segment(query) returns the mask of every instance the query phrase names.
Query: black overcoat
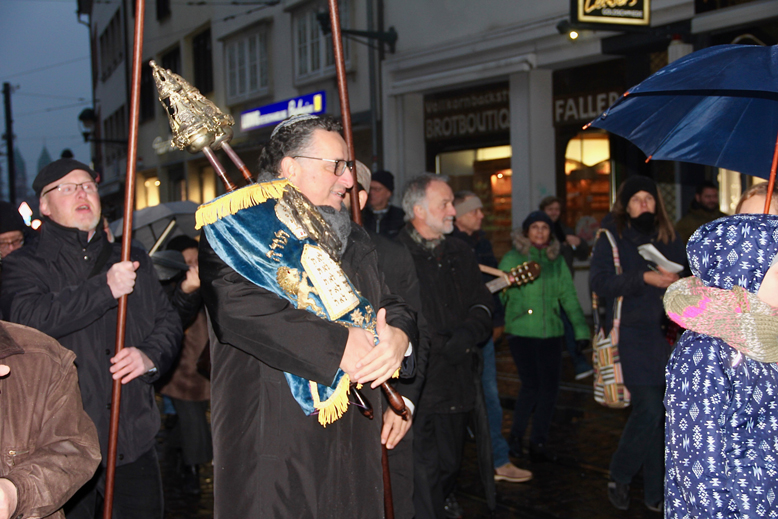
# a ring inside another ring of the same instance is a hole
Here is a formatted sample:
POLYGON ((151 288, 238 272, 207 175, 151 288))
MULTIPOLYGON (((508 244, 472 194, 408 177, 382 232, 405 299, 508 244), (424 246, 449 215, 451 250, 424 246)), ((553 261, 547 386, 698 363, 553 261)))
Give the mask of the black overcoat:
MULTIPOLYGON (((372 391, 366 385, 362 391, 372 404, 376 418, 369 421, 352 405, 340 419, 324 428, 314 416, 306 416, 292 396, 284 375, 284 371, 327 385, 331 384, 340 363, 349 333, 344 326, 324 320, 307 311, 294 308, 288 301, 251 283, 228 266, 217 256, 206 239, 202 239, 199 257, 203 296, 209 316, 211 338, 212 384, 211 404, 214 447, 214 518, 221 519, 238 517, 319 518, 381 518, 384 512, 380 438, 382 403, 379 390, 372 391)), ((415 344, 417 333, 413 313, 399 297, 390 294, 378 270, 375 249, 364 230, 353 224, 348 246, 341 260, 341 267, 360 293, 376 308, 386 308, 388 323, 403 330, 415 344)))
MULTIPOLYGON (((116 321, 118 302, 111 294, 106 274, 110 267, 121 260, 121 244, 109 243, 102 229, 98 229, 90 241, 87 232, 63 227, 47 219, 38 242, 24 247, 3 260, 2 285, 0 289, 0 305, 9 321, 29 326, 49 335, 76 354, 76 363, 84 408, 97 427, 104 464, 106 459, 113 379, 109 371, 115 351, 116 321), (106 262, 90 277, 104 247, 111 252, 106 262)), ((122 387, 117 463, 121 465, 134 461, 153 447, 161 423, 152 384, 170 367, 179 350, 182 334, 181 322, 160 285, 150 258, 143 250, 132 248, 131 259, 140 262, 133 292, 128 297, 128 305, 125 346, 134 346, 144 352, 158 369, 157 373, 140 376, 122 387)))

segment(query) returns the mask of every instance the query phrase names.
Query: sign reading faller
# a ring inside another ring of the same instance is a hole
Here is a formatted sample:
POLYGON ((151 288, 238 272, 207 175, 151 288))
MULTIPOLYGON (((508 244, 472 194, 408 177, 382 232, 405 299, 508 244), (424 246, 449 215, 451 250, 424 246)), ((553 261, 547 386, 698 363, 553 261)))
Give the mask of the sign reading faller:
POLYGON ((240 119, 242 132, 257 129, 263 127, 277 124, 286 119, 294 115, 305 114, 320 115, 326 111, 326 95, 325 91, 321 91, 312 93, 242 112, 240 119))
POLYGON ((578 22, 600 24, 646 26, 650 25, 650 0, 572 0, 573 16, 578 22))

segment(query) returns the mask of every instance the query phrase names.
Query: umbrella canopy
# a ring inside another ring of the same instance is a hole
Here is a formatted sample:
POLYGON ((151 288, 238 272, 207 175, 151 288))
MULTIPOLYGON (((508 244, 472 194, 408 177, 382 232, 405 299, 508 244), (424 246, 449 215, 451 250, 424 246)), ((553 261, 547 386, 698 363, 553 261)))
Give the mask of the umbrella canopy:
MULTIPOLYGON (((150 250, 158 239, 163 233, 171 219, 176 221, 176 225, 167 237, 166 241, 178 235, 186 235, 193 238, 198 234, 195 228, 195 212, 198 206, 195 202, 188 201, 178 201, 174 202, 168 202, 138 210, 133 213, 133 238, 143 244, 146 250, 150 250)), ((123 219, 119 219, 110 224, 111 230, 116 237, 121 236, 122 232, 123 219)))
POLYGON ((603 129, 626 138, 641 149, 650 159, 683 161, 728 169, 763 178, 769 177, 778 135, 778 46, 720 45, 694 52, 670 64, 630 90, 599 117, 587 125, 603 129))

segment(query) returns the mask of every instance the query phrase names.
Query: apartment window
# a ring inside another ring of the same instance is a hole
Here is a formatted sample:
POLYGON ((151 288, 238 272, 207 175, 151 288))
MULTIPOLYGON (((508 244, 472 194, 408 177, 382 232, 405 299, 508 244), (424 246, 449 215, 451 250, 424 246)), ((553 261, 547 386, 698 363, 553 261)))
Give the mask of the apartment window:
POLYGON ((121 13, 118 9, 102 33, 99 38, 100 60, 100 68, 101 78, 103 81, 107 80, 123 59, 122 31, 121 22, 121 13))
MULTIPOLYGON (((295 44, 296 76, 298 80, 330 73, 334 70, 334 56, 331 35, 324 35, 315 15, 319 12, 327 10, 327 4, 323 2, 315 2, 294 14, 294 38, 295 44)), ((350 28, 350 0, 339 0, 339 11, 342 28, 350 28)), ((349 46, 344 40, 344 56, 348 62, 350 56, 349 46)))
POLYGON ((155 108, 158 98, 156 87, 153 76, 151 67, 146 64, 149 61, 147 60, 141 68, 140 89, 140 109, 139 114, 141 123, 152 119, 155 117, 155 108))
POLYGON ((165 19, 171 15, 171 4, 170 0, 156 0, 156 20, 160 21, 165 19))
POLYGON ((162 68, 172 71, 172 72, 181 75, 181 53, 179 47, 175 47, 175 48, 168 52, 162 56, 161 61, 162 68))
MULTIPOLYGON (((115 111, 103 121, 103 134, 105 139, 111 141, 126 141, 128 128, 125 105, 123 105, 115 111)), ((106 163, 110 163, 126 156, 126 151, 127 145, 120 142, 108 142, 104 144, 106 163)))
POLYGON ((235 102, 245 98, 266 93, 268 88, 269 79, 268 52, 268 33, 270 29, 266 26, 262 26, 255 31, 236 38, 228 42, 225 47, 227 68, 228 96, 229 102, 235 102))
POLYGON ((213 91, 213 71, 211 39, 211 30, 207 29, 192 39, 192 46, 194 66, 194 86, 204 95, 213 91))

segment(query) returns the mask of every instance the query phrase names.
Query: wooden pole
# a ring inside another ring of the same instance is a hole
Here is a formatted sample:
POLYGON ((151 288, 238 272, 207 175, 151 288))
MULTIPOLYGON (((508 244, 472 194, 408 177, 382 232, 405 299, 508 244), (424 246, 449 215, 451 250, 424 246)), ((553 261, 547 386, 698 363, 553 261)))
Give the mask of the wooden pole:
MULTIPOLYGON (((131 88, 128 143, 125 190, 121 261, 129 261, 131 245, 135 187, 135 172, 137 156, 137 143, 139 115, 142 44, 145 12, 145 0, 136 0, 131 88)), ((111 519, 114 491, 119 425, 119 416, 122 384, 120 380, 113 380, 108 449, 106 465, 106 475, 103 514, 103 519, 111 519)), ((118 302, 115 356, 124 348, 127 310, 127 295, 123 295, 118 302)))
MULTIPOLYGON (((349 160, 355 160, 349 98, 341 31, 338 4, 338 0, 328 0, 332 33, 334 61, 335 61, 344 136, 348 149, 349 160)), ((386 446, 382 444, 382 460, 384 495, 385 515, 386 519, 394 519, 391 484, 389 476, 388 457, 386 446)), ((385 383, 381 385, 393 410, 407 420, 408 414, 404 401, 389 384, 385 383)), ((354 181, 354 185, 350 191, 352 219, 358 224, 362 224, 361 210, 359 206, 356 167, 351 171, 354 181)))
MULTIPOLYGON (((333 45, 333 53, 335 62, 344 138, 348 148, 349 160, 355 160, 351 116, 346 73, 339 14, 338 0, 328 0, 329 5, 333 45)), ((354 179, 354 185, 350 191, 352 220, 362 226, 361 210, 359 206, 357 182, 356 167, 351 172, 354 179)))
POLYGON ((770 213, 771 204, 773 191, 775 186, 776 170, 778 166, 778 137, 776 142, 769 180, 768 183, 764 211, 765 215, 770 213))

